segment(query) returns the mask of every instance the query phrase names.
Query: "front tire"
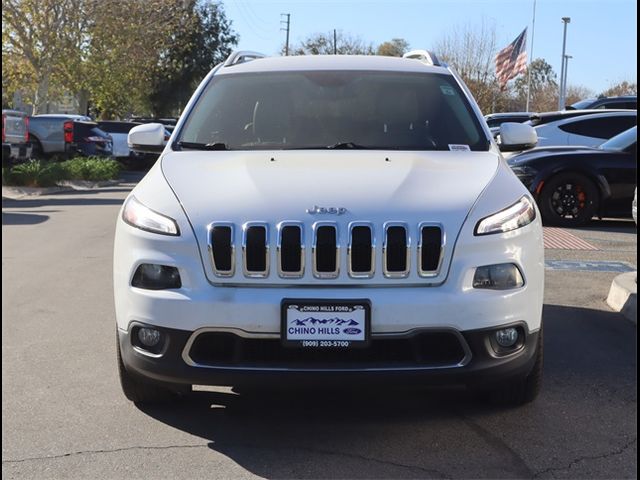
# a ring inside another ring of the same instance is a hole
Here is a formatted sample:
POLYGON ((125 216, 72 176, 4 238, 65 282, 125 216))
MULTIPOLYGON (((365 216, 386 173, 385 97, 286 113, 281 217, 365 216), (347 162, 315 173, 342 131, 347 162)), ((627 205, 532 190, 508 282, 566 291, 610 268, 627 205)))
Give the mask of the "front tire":
POLYGON ((122 390, 126 398, 138 405, 166 403, 172 402, 177 400, 182 396, 188 393, 190 387, 184 386, 176 386, 172 389, 132 375, 127 371, 122 358, 121 351, 118 339, 116 339, 117 345, 117 357, 119 377, 122 390))
POLYGON ((562 227, 579 227, 589 223, 598 210, 599 200, 599 191, 595 183, 585 176, 577 173, 562 173, 548 180, 541 192, 538 203, 545 223, 562 227))

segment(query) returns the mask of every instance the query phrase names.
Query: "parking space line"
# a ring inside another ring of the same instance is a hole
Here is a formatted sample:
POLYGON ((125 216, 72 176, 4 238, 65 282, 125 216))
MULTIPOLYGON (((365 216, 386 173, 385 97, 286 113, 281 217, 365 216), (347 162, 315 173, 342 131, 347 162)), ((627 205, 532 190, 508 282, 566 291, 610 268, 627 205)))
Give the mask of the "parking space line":
POLYGON ((551 227, 544 227, 544 245, 545 249, 555 249, 578 250, 598 250, 600 249, 561 228, 551 227))

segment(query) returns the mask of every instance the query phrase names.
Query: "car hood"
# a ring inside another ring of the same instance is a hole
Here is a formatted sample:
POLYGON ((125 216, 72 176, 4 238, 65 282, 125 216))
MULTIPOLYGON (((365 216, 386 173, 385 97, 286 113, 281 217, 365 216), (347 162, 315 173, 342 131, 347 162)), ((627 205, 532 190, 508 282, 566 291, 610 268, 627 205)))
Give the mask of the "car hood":
MULTIPOLYGON (((451 247, 466 217, 478 197, 496 173, 500 161, 498 154, 487 152, 473 152, 313 151, 292 150, 275 152, 254 151, 212 152, 191 151, 169 152, 163 156, 161 166, 166 179, 182 205, 193 227, 203 256, 207 251, 207 225, 214 221, 231 222, 239 226, 250 221, 262 221, 274 226, 283 221, 300 221, 309 225, 316 221, 328 220, 337 222, 342 233, 351 221, 369 221, 377 228, 389 221, 401 221, 415 227, 419 222, 428 221, 442 223, 451 247), (315 206, 347 209, 342 215, 306 213, 315 206)), ((203 258, 206 266, 209 259, 203 258)))
POLYGON ((580 154, 604 153, 604 150, 592 147, 572 146, 554 146, 552 147, 538 147, 507 157, 508 165, 516 165, 531 160, 547 156, 558 156, 580 154))

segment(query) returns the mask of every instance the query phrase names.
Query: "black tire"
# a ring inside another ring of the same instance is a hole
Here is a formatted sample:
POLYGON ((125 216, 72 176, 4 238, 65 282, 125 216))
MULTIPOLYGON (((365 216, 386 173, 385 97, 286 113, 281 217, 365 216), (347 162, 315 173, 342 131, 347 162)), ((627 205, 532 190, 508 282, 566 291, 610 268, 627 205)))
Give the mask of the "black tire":
POLYGON ((132 375, 127 371, 122 359, 120 347, 118 340, 116 338, 117 348, 117 359, 120 382, 122 390, 126 398, 136 404, 150 404, 167 403, 175 401, 179 399, 190 391, 190 386, 181 386, 183 385, 170 386, 160 385, 144 379, 132 375))
POLYGON ((544 186, 538 200, 539 206, 543 220, 546 224, 564 227, 575 227, 587 225, 598 211, 600 197, 598 188, 594 182, 582 174, 576 173, 561 173, 548 180, 544 186))
POLYGON ((32 148, 31 155, 31 159, 37 160, 41 159, 45 159, 45 155, 43 151, 40 141, 36 138, 30 135, 29 139, 29 143, 32 148))
POLYGON ((536 399, 541 389, 543 376, 543 359, 544 355, 543 340, 543 330, 541 326, 536 353, 536 359, 533 367, 531 371, 526 377, 522 378, 512 379, 492 389, 490 395, 490 400, 494 403, 501 405, 516 406, 524 405, 531 402, 536 399))

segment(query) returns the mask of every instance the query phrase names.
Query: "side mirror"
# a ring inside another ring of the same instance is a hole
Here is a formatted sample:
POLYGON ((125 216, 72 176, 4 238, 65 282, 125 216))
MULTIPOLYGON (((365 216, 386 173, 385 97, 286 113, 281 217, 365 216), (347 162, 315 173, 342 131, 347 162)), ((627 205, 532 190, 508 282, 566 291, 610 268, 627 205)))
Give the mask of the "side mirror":
POLYGON ((162 151, 166 145, 165 134, 165 127, 159 123, 149 123, 134 127, 128 132, 127 143, 132 151, 142 153, 158 153, 162 151))
POLYGON ((526 150, 535 147, 538 141, 537 132, 529 125, 518 123, 505 122, 500 127, 500 150, 505 152, 526 150))

